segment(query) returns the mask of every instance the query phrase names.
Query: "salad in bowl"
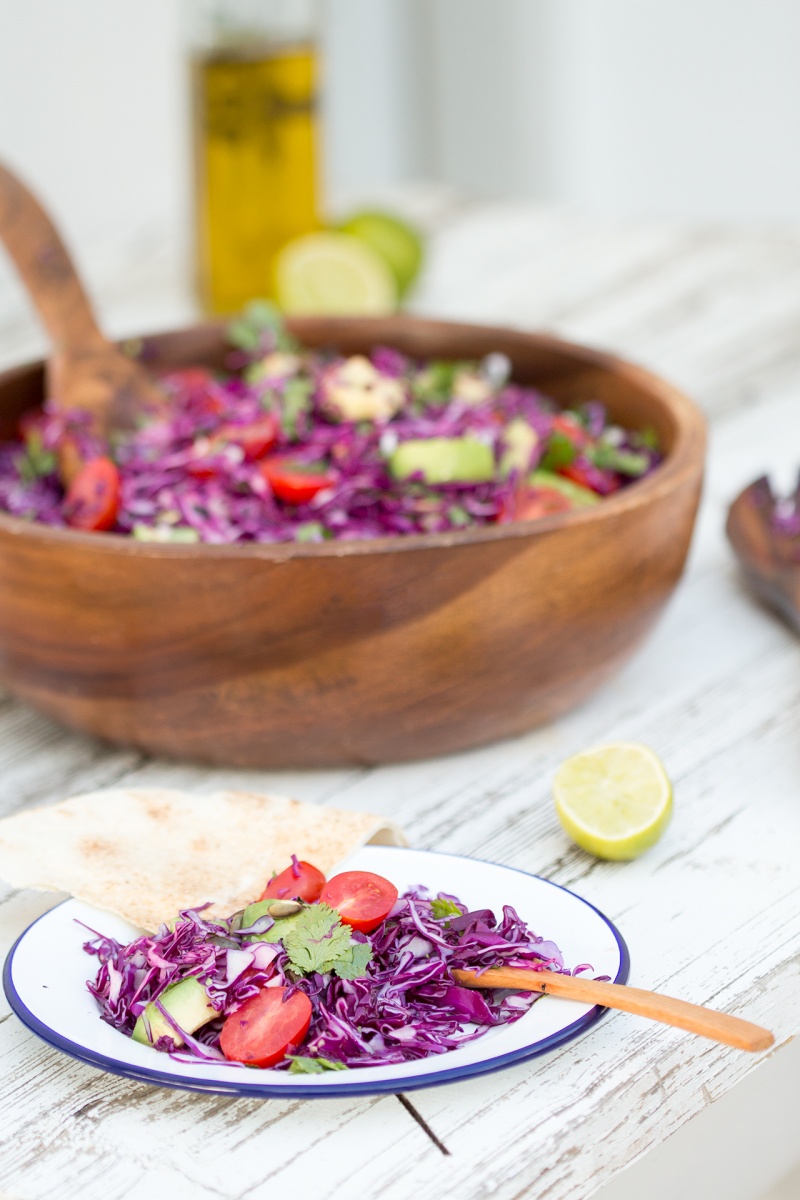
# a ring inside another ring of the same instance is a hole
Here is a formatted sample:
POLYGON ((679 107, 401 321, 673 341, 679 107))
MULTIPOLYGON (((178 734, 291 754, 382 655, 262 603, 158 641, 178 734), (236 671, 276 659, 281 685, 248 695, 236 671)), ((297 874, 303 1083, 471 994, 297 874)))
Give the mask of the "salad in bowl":
POLYGON ((319 542, 450 532, 475 526, 524 521, 591 506, 652 472, 663 458, 653 430, 630 431, 610 420, 603 404, 590 400, 566 411, 536 387, 514 382, 510 360, 499 351, 475 360, 417 359, 380 344, 367 355, 301 348, 269 306, 257 302, 229 327, 228 366, 222 371, 199 366, 165 372, 160 380, 163 403, 135 428, 109 441, 98 436, 87 413, 50 406, 24 414, 17 439, 0 444, 0 511, 53 526, 126 535, 142 541, 209 544, 319 542))

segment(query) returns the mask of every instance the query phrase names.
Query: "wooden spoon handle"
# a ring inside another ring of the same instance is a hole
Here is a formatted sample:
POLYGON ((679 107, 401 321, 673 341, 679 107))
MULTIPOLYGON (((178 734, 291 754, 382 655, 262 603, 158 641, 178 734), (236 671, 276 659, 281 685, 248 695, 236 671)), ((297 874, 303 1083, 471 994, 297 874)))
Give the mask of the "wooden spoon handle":
POLYGON ((0 162, 0 236, 32 299, 57 353, 105 344, 90 303, 71 259, 54 225, 35 197, 13 173, 0 162))
POLYGON ((646 990, 547 971, 537 971, 518 968, 493 968, 481 973, 455 969, 452 973, 457 982, 468 987, 486 988, 495 987, 539 992, 624 1011, 656 1020, 740 1049, 756 1052, 769 1048, 774 1042, 774 1037, 768 1030, 736 1017, 646 990))

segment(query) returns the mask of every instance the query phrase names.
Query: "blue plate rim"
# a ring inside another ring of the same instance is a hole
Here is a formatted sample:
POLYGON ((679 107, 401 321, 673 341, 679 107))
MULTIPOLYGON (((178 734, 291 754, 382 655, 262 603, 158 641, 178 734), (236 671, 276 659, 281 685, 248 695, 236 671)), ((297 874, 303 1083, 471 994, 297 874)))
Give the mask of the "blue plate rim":
MULTIPOLYGON (((351 1083, 335 1081, 325 1085, 310 1083, 275 1087, 262 1083, 189 1082, 158 1070, 137 1067, 92 1051, 57 1033, 38 1019, 19 996, 12 979, 12 966, 16 950, 32 928, 68 900, 64 900, 35 919, 17 938, 6 957, 3 970, 3 988, 11 1009, 27 1028, 47 1044, 75 1059, 110 1074, 174 1090, 227 1095, 258 1096, 265 1098, 314 1098, 393 1094, 429 1087, 441 1086, 476 1075, 493 1074, 511 1065, 540 1056, 572 1040, 591 1027, 609 1011, 606 1007, 596 1006, 568 1026, 526 1047, 476 1063, 400 1080, 380 1080, 351 1083)), ((618 928, 600 909, 568 888, 534 873, 486 860, 449 852, 402 847, 373 845, 368 848, 376 850, 401 850, 484 863, 533 878, 565 892, 597 914, 610 930, 617 944, 620 956, 620 965, 613 982, 626 984, 630 971, 630 957, 627 944, 618 928)))

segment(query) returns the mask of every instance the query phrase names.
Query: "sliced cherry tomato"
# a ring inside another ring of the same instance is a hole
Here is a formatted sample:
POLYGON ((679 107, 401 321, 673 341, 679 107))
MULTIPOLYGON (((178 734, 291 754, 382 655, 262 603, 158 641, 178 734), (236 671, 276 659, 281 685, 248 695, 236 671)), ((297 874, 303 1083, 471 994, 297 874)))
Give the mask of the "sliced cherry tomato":
POLYGON ((576 419, 562 412, 553 419, 553 428, 570 439, 577 449, 581 449, 587 445, 590 439, 587 431, 576 419))
POLYGON ((221 1030, 220 1039, 221 1048, 227 1059, 262 1068, 270 1067, 281 1061, 290 1050, 302 1043, 308 1032, 312 1014, 312 1003, 304 992, 297 990, 287 999, 288 987, 266 987, 244 1002, 241 1008, 227 1018, 221 1030))
POLYGON ((573 482, 596 492, 599 492, 599 484, 603 489, 602 494, 609 494, 619 489, 620 482, 616 475, 612 472, 595 467, 588 469, 578 464, 571 464, 570 466, 562 468, 559 473, 573 482))
POLYGON ((307 503, 322 490, 335 484, 337 476, 322 463, 303 463, 285 455, 273 455, 263 460, 258 468, 269 484, 276 497, 289 504, 302 504, 307 503))
POLYGON ((225 424, 217 432, 216 437, 226 442, 234 443, 242 448, 246 461, 253 461, 262 457, 276 443, 279 432, 279 422, 273 414, 265 414, 264 416, 248 424, 241 425, 225 424))
POLYGON ((311 864, 304 861, 299 861, 270 879, 260 899, 300 899, 312 904, 319 899, 326 882, 324 874, 311 864))
POLYGON ((320 901, 337 910, 342 922, 359 932, 368 933, 374 930, 386 917, 398 898, 397 888, 390 882, 377 874, 360 871, 349 871, 335 876, 327 882, 320 896, 320 901))
POLYGON ((498 519, 499 523, 536 519, 556 513, 572 510, 573 506, 568 498, 556 488, 539 486, 521 489, 506 506, 498 519))
POLYGON ((208 480, 217 477, 220 473, 218 465, 210 458, 198 458, 187 463, 186 470, 193 478, 201 480, 208 480))
POLYGON ((569 511, 574 507, 568 497, 554 488, 542 487, 538 487, 527 490, 517 503, 514 520, 531 520, 558 513, 569 511))
POLYGON ((111 529, 116 522, 120 493, 120 479, 117 467, 108 457, 98 457, 87 462, 78 470, 69 486, 64 507, 68 524, 74 528, 90 531, 103 531, 111 529))

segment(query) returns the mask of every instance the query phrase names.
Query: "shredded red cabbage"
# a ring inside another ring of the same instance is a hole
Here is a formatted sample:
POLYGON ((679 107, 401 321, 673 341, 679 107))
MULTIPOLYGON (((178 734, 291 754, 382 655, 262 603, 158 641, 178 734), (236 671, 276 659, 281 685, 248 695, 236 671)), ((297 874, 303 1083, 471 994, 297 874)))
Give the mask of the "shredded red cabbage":
POLYGON ((569 416, 572 426, 558 428, 562 410, 538 390, 509 381, 510 365, 502 354, 490 355, 480 362, 414 362, 390 347, 376 347, 369 360, 299 350, 263 312, 259 320, 231 327, 241 349, 231 354, 231 370, 215 374, 203 368, 172 372, 161 379, 165 400, 163 412, 109 447, 92 433, 87 416, 53 408, 23 418, 20 440, 0 446, 0 511, 58 527, 71 523, 58 461, 66 441, 82 461, 111 456, 119 471, 120 485, 114 532, 157 541, 201 541, 206 543, 316 541, 439 532, 518 518, 520 496, 531 490, 530 473, 543 465, 603 497, 652 471, 662 459, 652 433, 627 431, 610 423, 602 405, 591 401, 569 416), (490 448, 495 474, 482 482, 426 483, 424 473, 396 479, 391 470, 392 451, 408 440, 468 437, 490 448), (302 470, 326 470, 326 483, 314 496, 290 497, 264 475, 264 461, 283 454, 302 470), (268 448, 250 453, 241 442, 245 432, 268 413, 275 417, 276 439, 268 448), (529 443, 512 466, 509 461, 510 429, 521 422, 532 432, 529 443))
MULTIPOLYGON (((97 933, 83 948, 101 961, 97 976, 86 985, 99 1004, 102 1019, 128 1036, 149 1001, 157 1001, 169 985, 192 975, 202 982, 219 1016, 191 1037, 161 1010, 186 1044, 180 1050, 181 1060, 222 1059, 218 1038, 224 1019, 265 986, 283 985, 303 989, 312 1000, 313 1018, 302 1054, 327 1059, 350 1067, 401 1063, 440 1054, 482 1035, 488 1028, 516 1021, 539 998, 539 994, 463 988, 453 981, 452 968, 477 970, 503 965, 570 974, 555 943, 536 936, 511 906, 505 906, 499 919, 488 909, 469 912, 455 896, 439 895, 458 911, 441 918, 434 917, 431 892, 419 885, 402 895, 383 924, 372 935, 354 934, 355 940, 371 942, 373 957, 363 978, 347 981, 332 974, 298 977, 289 970, 283 944, 247 940, 264 925, 272 925, 269 916, 243 931, 235 921, 206 920, 200 910, 185 910, 172 928, 163 925, 156 935, 144 935, 127 945, 97 933)), ((176 1041, 165 1035, 155 1048, 175 1053, 176 1041)))

